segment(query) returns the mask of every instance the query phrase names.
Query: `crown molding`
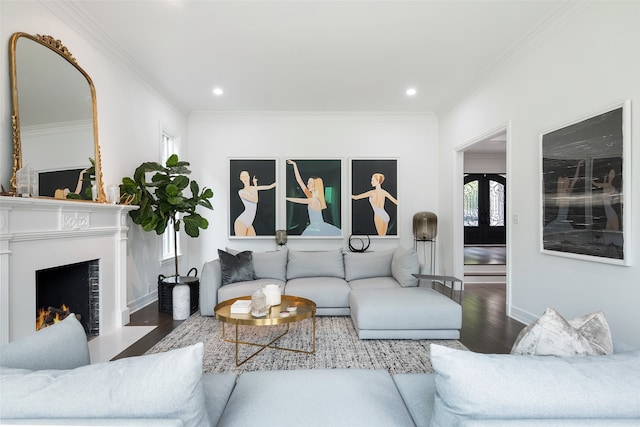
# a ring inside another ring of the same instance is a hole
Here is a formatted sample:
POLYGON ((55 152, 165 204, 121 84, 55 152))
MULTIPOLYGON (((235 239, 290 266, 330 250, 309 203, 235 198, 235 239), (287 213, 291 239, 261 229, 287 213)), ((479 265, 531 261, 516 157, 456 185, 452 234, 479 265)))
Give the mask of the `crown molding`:
POLYGON ((435 113, 427 111, 419 112, 372 111, 257 111, 195 111, 188 115, 190 120, 233 119, 248 120, 246 119, 276 121, 282 120, 317 121, 405 121, 426 122, 437 121, 438 117, 435 113))

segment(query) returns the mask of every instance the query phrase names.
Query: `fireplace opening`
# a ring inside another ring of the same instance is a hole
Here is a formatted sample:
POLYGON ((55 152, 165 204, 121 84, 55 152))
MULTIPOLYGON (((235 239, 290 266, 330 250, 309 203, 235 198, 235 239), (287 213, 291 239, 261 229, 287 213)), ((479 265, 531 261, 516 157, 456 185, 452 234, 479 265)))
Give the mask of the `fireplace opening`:
POLYGON ((60 321, 67 312, 76 314, 84 328, 87 336, 99 336, 99 260, 91 260, 84 262, 72 264, 36 271, 36 324, 42 321, 42 311, 46 312, 52 323, 57 314, 60 321))

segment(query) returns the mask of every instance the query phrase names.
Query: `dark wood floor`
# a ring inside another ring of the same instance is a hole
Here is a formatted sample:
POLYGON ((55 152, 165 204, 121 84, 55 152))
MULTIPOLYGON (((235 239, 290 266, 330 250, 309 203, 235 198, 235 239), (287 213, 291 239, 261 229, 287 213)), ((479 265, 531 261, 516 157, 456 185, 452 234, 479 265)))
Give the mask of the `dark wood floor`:
POLYGON ((464 265, 506 265, 506 245, 493 245, 475 246, 469 245, 464 247, 464 265))
POLYGON ((472 351, 483 353, 509 353, 518 334, 525 325, 511 318, 506 315, 506 284, 492 284, 466 283, 462 298, 463 322, 460 341, 472 351))
MULTIPOLYGON (((498 284, 466 284, 463 293, 455 292, 453 298, 459 302, 462 295, 463 321, 460 341, 472 351, 483 353, 508 353, 517 335, 524 325, 506 316, 505 308, 506 296, 505 286, 498 284)), ((130 326, 144 326, 157 325, 157 328, 114 358, 115 359, 140 355, 144 353, 179 325, 183 321, 174 321, 171 314, 162 313, 158 311, 157 302, 142 309, 131 315, 130 326)))

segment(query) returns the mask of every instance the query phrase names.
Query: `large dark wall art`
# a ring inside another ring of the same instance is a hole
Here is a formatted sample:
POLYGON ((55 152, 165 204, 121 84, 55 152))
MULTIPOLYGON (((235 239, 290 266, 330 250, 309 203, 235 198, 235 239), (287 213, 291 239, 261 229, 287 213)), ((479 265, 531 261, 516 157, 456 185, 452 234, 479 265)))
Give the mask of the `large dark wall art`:
POLYGON ((351 211, 352 233, 356 235, 383 236, 391 236, 396 237, 398 233, 398 205, 397 194, 398 184, 397 169, 397 159, 351 159, 351 211))
POLYGON ((229 159, 229 237, 247 237, 274 236, 276 225, 276 159, 229 159))
POLYGON ((342 237, 342 211, 341 207, 342 171, 342 161, 338 159, 286 159, 284 167, 286 167, 286 230, 289 236, 318 237, 328 238, 333 237, 342 237))
POLYGON ((623 265, 628 265, 629 229, 631 191, 630 186, 630 101, 595 115, 541 135, 542 168, 542 232, 541 249, 545 253, 623 265))

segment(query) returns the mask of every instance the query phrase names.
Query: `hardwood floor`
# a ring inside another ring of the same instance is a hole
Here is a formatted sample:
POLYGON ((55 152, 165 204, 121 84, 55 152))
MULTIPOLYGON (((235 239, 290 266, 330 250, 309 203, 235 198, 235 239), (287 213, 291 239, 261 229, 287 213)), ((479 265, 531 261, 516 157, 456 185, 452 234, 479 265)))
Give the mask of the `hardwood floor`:
POLYGON ((525 325, 511 318, 506 315, 506 284, 498 284, 465 283, 465 289, 462 296, 463 322, 460 341, 472 351, 483 353, 509 353, 515 339, 525 325))
MULTIPOLYGON (((466 289, 462 294, 463 320, 460 341, 472 351, 484 353, 508 353, 517 335, 524 325, 506 316, 505 308, 506 294, 505 286, 501 284, 465 284, 466 289)), ((138 311, 131 315, 130 326, 149 326, 158 325, 156 329, 118 355, 113 359, 140 355, 144 353, 179 325, 183 321, 174 321, 171 314, 159 312, 157 302, 138 311)), ((454 299, 460 302, 461 292, 454 292, 454 299)), ((445 294, 449 296, 449 290, 437 289, 445 294)))
POLYGON ((158 311, 158 303, 157 300, 155 302, 134 313, 130 317, 130 322, 127 326, 152 326, 157 325, 157 327, 141 339, 113 358, 112 360, 128 357, 142 355, 184 321, 179 321, 173 320, 172 314, 165 313, 158 311))

